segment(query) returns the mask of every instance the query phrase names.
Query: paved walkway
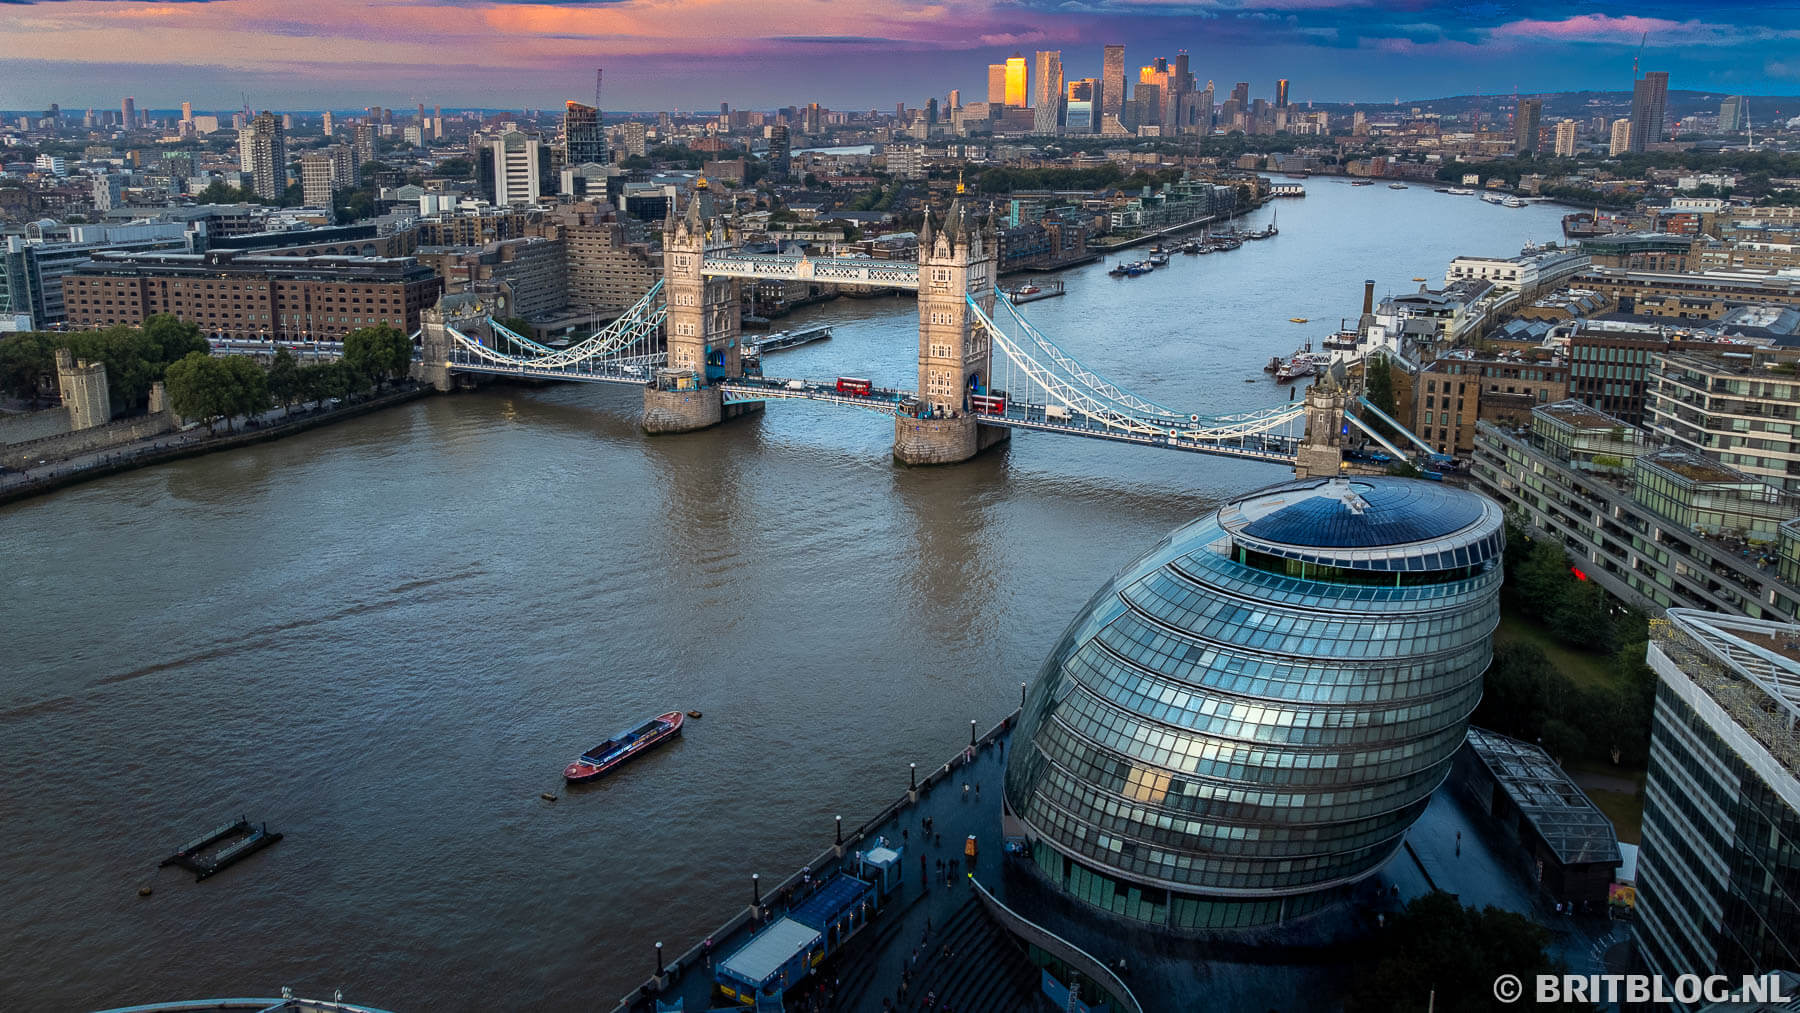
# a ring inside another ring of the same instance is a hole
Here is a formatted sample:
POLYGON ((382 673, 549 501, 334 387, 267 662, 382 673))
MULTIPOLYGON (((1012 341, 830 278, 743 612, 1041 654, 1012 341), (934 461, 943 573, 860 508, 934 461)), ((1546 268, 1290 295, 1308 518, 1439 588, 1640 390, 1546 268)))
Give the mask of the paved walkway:
MULTIPOLYGON (((868 830, 868 843, 848 846, 850 854, 882 837, 904 849, 905 881, 866 930, 821 965, 812 983, 791 996, 787 1008, 825 1013, 880 1013, 893 1008, 915 1010, 933 991, 957 1013, 1039 1009, 1032 982, 996 941, 998 931, 974 902, 965 875, 970 872, 1020 913, 1110 964, 1127 959, 1122 977, 1147 1010, 1187 1008, 1202 994, 1209 1009, 1297 1010, 1296 996, 1340 994, 1354 969, 1345 941, 1380 931, 1381 919, 1435 888, 1453 893, 1466 905, 1499 907, 1526 915, 1552 932, 1551 953, 1579 974, 1618 971, 1627 929, 1603 915, 1578 918, 1557 914, 1517 865, 1517 850, 1447 785, 1440 789, 1396 856, 1344 905, 1291 925, 1191 941, 1101 916, 1044 891, 1040 881, 1021 863, 1002 859, 999 793, 1010 743, 1002 736, 963 759, 921 799, 868 830), (974 862, 964 859, 963 843, 973 833, 979 842, 974 862)), ((711 971, 684 967, 669 986, 691 1012, 711 1009, 711 971)), ((752 936, 754 925, 714 940, 713 957, 728 956, 752 936)), ((792 898, 769 897, 776 918, 792 898)), ((631 1009, 654 1009, 647 996, 631 1009)))
MULTIPOLYGON (((970 969, 1018 970, 992 964, 995 953, 984 930, 988 919, 976 907, 966 876, 972 871, 987 884, 1000 878, 1000 795, 1007 739, 1003 736, 954 757, 948 774, 920 793, 919 799, 868 830, 862 842, 846 842, 846 860, 883 837, 902 850, 903 882, 866 929, 820 966, 813 982, 790 995, 787 1009, 881 1013, 884 1000, 897 1001, 903 980, 908 983, 908 1008, 916 1008, 921 997, 946 984, 984 996, 984 1011, 1031 1009, 1029 996, 1017 998, 970 969), (978 837, 978 855, 972 863, 964 857, 964 844, 971 833, 978 837)), ((662 1000, 680 996, 689 1012, 711 1009, 712 979, 705 957, 697 954, 694 965, 681 967, 662 1000)), ((761 924, 743 926, 712 942, 711 958, 724 959, 748 941, 761 924)), ((764 894, 773 920, 799 899, 798 893, 783 895, 782 884, 764 894)), ((830 865, 817 864, 810 869, 815 882, 828 877, 830 865)), ((952 1013, 977 1013, 977 1008, 952 1005, 952 1013)), ((630 1009, 653 1009, 648 996, 630 1009)), ((932 772, 920 771, 923 784, 932 772)))

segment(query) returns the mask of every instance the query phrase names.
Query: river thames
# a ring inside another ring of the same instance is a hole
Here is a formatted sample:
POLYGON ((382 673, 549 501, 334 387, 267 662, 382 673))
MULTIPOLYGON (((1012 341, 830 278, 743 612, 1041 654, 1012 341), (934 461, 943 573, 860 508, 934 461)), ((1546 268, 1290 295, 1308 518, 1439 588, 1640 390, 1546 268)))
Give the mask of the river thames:
MULTIPOLYGON (((391 1009, 606 1008, 654 969, 653 942, 679 953, 750 898, 750 874, 775 882, 830 843, 834 814, 855 825, 906 789, 908 761, 932 767, 1008 712, 1070 617, 1110 573, 1222 498, 1288 478, 1279 467, 1028 432, 967 465, 910 471, 890 463, 891 420, 849 410, 786 402, 709 432, 649 438, 636 428, 641 399, 632 389, 570 385, 436 397, 282 441, 143 470, 1 508, 7 587, 0 605, 0 755, 7 785, 0 795, 0 1010, 67 1010, 211 995, 327 994, 391 1009), (564 790, 560 769, 587 746, 662 710, 702 710, 679 741, 592 787, 564 790), (241 813, 287 834, 283 842, 206 883, 156 863, 184 841, 241 813)), ((1513 255, 1526 240, 1559 240, 1560 207, 1509 209, 1416 186, 1402 192, 1313 179, 1306 199, 1279 202, 1280 236, 1124 280, 1106 276, 1107 262, 1064 272, 1070 294, 1025 307, 1040 329, 1119 385, 1203 415, 1288 400, 1260 367, 1357 315, 1365 276, 1384 294, 1438 283, 1455 254, 1513 255)), ((911 300, 887 298, 814 306, 777 324, 832 323, 834 339, 768 357, 768 374, 914 386, 917 317, 911 300)))

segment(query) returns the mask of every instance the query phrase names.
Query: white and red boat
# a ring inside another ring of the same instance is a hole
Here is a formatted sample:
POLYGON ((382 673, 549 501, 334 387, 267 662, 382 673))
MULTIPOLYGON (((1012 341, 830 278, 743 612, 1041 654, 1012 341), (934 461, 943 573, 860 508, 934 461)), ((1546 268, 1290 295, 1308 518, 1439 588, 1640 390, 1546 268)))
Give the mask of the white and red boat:
POLYGON ((611 738, 584 753, 564 770, 564 778, 571 783, 594 780, 633 758, 679 735, 684 719, 683 712, 673 711, 661 715, 611 738))

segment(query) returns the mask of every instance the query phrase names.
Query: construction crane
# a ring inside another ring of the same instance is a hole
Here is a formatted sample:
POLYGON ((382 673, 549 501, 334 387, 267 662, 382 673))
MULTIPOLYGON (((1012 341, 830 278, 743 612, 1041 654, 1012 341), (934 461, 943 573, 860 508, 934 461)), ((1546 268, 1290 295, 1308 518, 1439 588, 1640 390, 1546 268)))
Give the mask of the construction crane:
POLYGON ((1633 67, 1633 77, 1634 83, 1638 78, 1640 61, 1647 39, 1647 30, 1642 35, 1640 41, 1640 46, 1637 52, 1634 56, 1633 67))

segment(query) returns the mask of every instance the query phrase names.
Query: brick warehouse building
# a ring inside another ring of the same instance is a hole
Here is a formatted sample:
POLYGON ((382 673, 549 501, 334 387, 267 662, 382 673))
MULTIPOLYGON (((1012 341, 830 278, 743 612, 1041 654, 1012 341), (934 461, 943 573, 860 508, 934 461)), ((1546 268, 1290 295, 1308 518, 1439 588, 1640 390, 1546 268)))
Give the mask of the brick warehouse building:
POLYGON ((421 311, 436 303, 442 280, 415 259, 332 256, 298 257, 213 251, 203 254, 99 254, 65 279, 67 314, 71 327, 96 328, 119 324, 137 325, 153 314, 170 314, 199 326, 208 336, 281 340, 335 340, 360 327, 386 322, 409 334, 419 330, 421 311))

